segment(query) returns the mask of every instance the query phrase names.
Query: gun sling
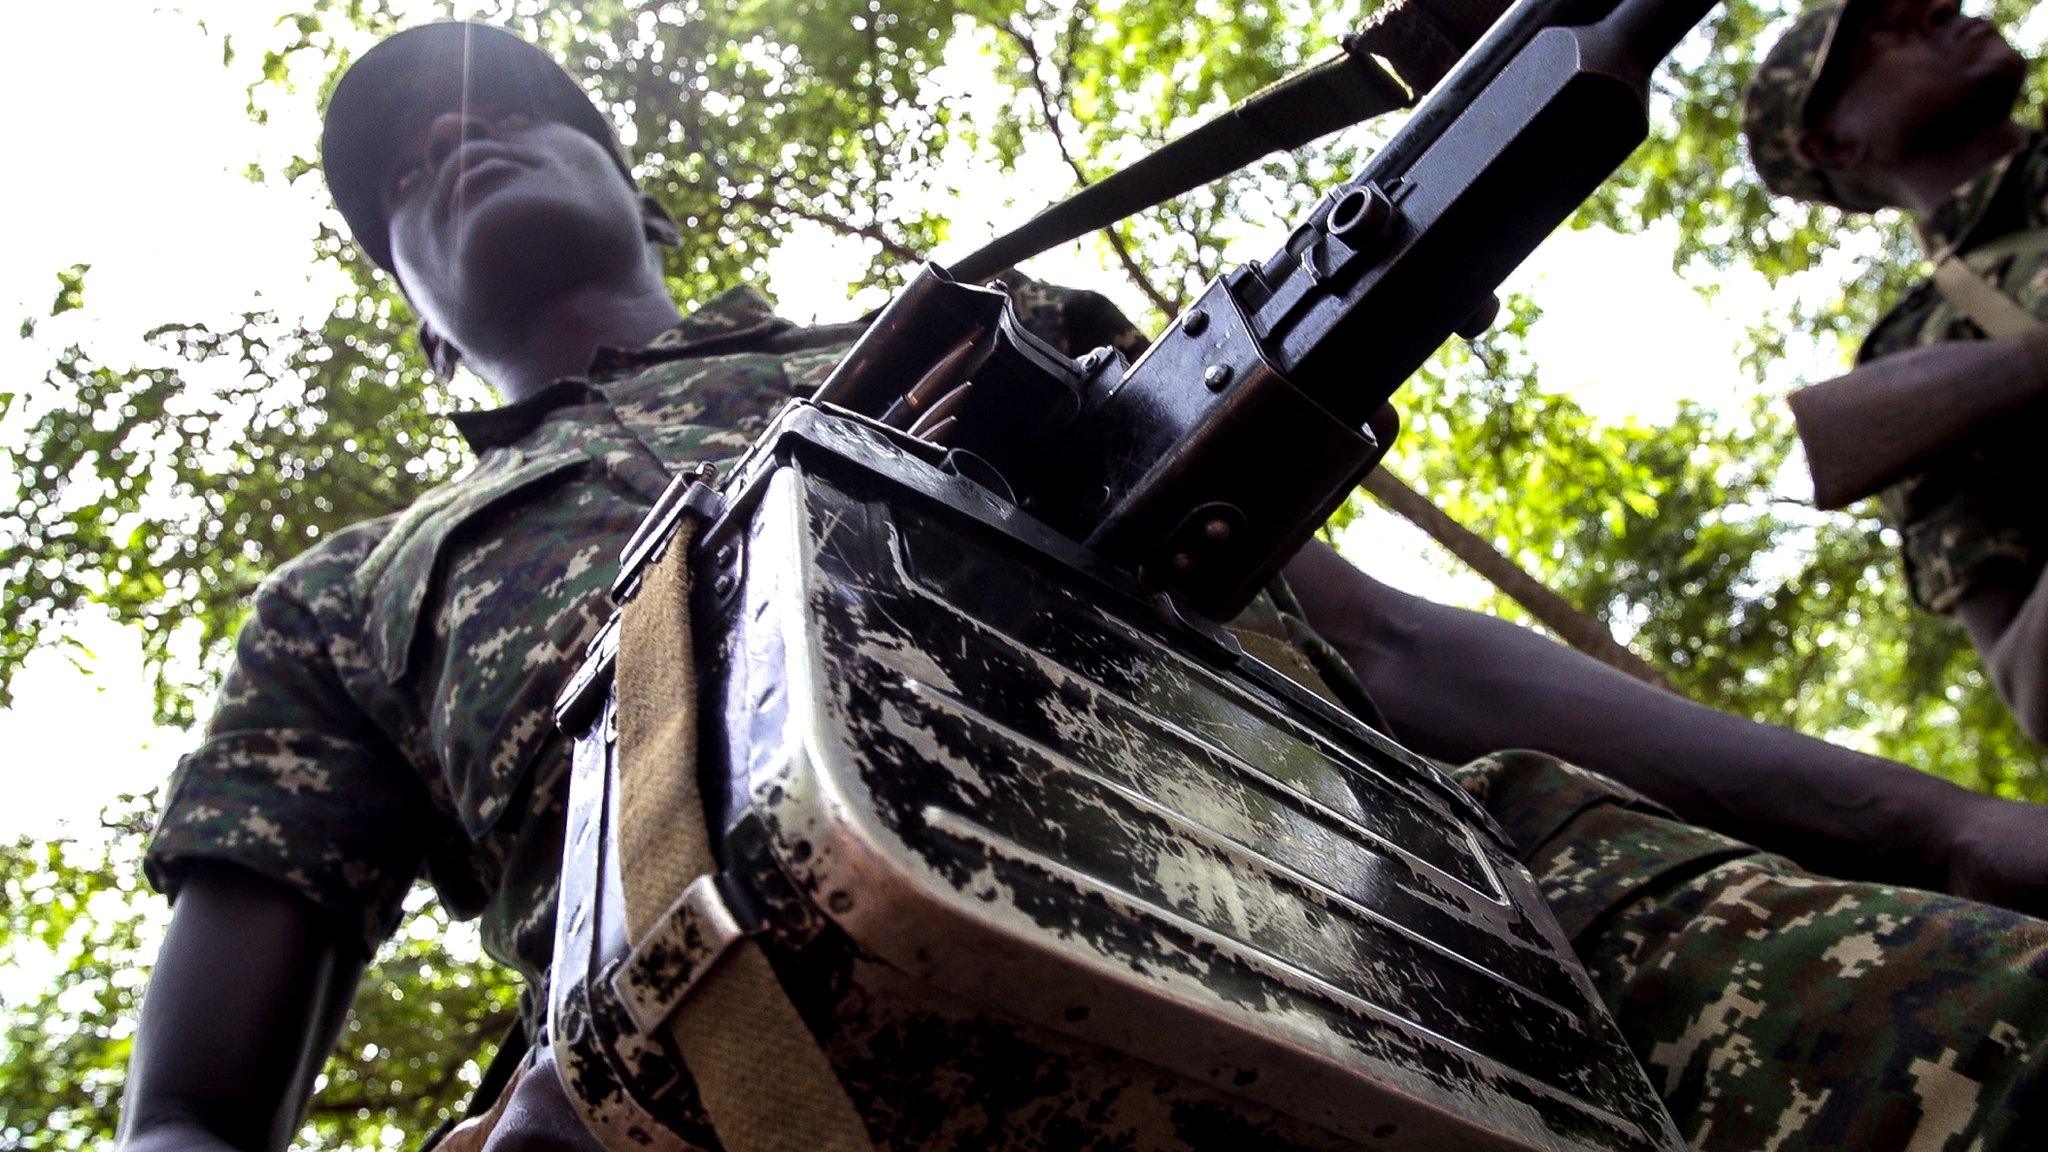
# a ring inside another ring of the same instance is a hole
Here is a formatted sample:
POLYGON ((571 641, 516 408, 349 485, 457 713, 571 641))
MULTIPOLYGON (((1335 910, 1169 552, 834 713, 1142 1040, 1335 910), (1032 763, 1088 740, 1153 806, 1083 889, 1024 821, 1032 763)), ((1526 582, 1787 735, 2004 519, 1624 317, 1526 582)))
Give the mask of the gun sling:
POLYGON ((1383 8, 1329 56, 1258 91, 1235 106, 1098 183, 1090 185, 959 260, 948 269, 959 281, 978 282, 1018 263, 1228 175, 1268 155, 1293 150, 1340 129, 1415 104, 1491 26, 1508 5, 1506 0, 1435 0, 1431 3, 1397 2, 1383 8))
POLYGON ((620 774, 620 842, 628 934, 637 944, 628 966, 645 962, 651 949, 692 951, 691 974, 670 1002, 664 1029, 680 1053, 726 1152, 872 1152, 867 1132, 817 1041, 804 1024, 758 945, 739 932, 716 889, 716 864, 697 769, 697 690, 689 617, 689 548, 695 526, 686 520, 622 611, 620 652, 617 667, 620 774))
POLYGON ((1933 281, 1943 297, 1993 339, 2024 339, 2037 364, 2048 370, 2048 326, 1985 276, 1978 266, 1993 267, 2001 260, 2023 250, 2036 249, 2044 243, 2043 230, 2035 229, 2012 234, 1972 249, 1967 256, 1951 251, 1932 251, 1924 238, 1915 233, 1935 266, 1933 281))

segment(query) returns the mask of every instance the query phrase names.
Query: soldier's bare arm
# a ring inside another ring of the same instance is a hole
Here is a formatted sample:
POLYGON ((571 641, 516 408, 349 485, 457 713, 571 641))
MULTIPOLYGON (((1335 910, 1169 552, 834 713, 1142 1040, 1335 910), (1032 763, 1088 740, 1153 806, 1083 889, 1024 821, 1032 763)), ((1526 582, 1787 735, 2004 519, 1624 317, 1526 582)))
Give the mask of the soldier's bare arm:
POLYGON ((1925 466, 1931 459, 2025 412, 2048 395, 2048 346, 2024 337, 1993 341, 1950 342, 1914 349, 1867 363, 1849 374, 1797 391, 1789 398, 1813 478, 1816 506, 1825 509, 1839 508, 1874 494, 1925 466))
POLYGON ((300 896, 246 869, 217 864, 195 866, 182 887, 144 1000, 123 1108, 122 1152, 267 1152, 286 1148, 304 1113, 315 1077, 338 1033, 362 971, 361 951, 332 927, 329 918, 300 896))
POLYGON ((1992 900, 2038 915, 2048 911, 2048 809, 1978 795, 1900 764, 1722 713, 1641 683, 1529 630, 1492 617, 1422 601, 1373 581, 1320 543, 1312 543, 1290 564, 1285 573, 1313 626, 1346 657, 1409 746, 1442 760, 1463 761, 1504 748, 1531 748, 1557 755, 1620 780, 1691 821, 1793 858, 1812 870, 1841 878, 1889 882, 1992 900))

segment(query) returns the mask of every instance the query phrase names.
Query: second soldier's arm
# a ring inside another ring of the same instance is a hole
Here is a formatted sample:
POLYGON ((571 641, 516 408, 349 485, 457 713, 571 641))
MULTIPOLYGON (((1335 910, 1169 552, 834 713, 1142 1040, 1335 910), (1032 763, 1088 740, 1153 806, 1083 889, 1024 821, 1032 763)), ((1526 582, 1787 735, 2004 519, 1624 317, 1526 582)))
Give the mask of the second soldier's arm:
MULTIPOLYGON (((1790 400, 1814 478, 1816 505, 1833 509, 1866 497, 1924 468, 1929 460, 1986 432, 2048 417, 2048 339, 2026 338, 1946 342, 1874 360, 1846 376, 1796 392, 1790 400)), ((2048 593, 2041 574, 2003 568, 1976 581, 1952 608, 1980 655, 1996 689, 2030 737, 2048 743, 2048 593)))
POLYGON ((1789 399, 1813 477, 1815 505, 1824 509, 1840 508, 1870 496, 1926 466, 1932 459, 2042 403, 2048 391, 2048 342, 2018 339, 1949 342, 1911 350, 1869 362, 1844 376, 1794 392, 1789 399))
POLYGON ((2048 570, 2027 577, 2009 570, 1981 581, 1955 605, 1955 614, 1971 637, 1995 687, 2023 729, 2033 739, 2048 744, 2048 570))
POLYGON ((1891 761, 1723 713, 1642 683, 1537 633, 1496 618, 1432 603, 1374 582, 1318 541, 1303 550, 1286 568, 1286 578, 1314 628, 1343 654, 1391 722, 1396 738, 1427 755, 1455 763, 1506 748, 1530 748, 1554 754, 1625 783, 1695 823, 1792 858, 1816 872, 1846 879, 1888 882, 1990 900, 2036 915, 2048 913, 2048 808, 1980 795, 1891 761))

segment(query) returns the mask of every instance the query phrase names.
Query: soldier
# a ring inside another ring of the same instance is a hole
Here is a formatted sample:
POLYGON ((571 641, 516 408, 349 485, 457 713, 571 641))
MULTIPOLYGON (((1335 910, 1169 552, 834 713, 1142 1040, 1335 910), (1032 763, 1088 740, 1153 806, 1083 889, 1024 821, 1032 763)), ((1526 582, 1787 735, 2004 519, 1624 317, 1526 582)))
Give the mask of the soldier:
POLYGON ((2048 525, 2029 480, 2035 431, 2048 407, 2048 229, 2048 148, 2011 117, 2028 65, 1988 20, 1961 16, 1954 0, 1857 0, 1816 4, 1802 14, 1767 56, 1748 95, 1744 126, 1756 168, 1771 191, 1852 211, 1905 210, 1937 273, 1904 296, 1877 324, 1859 350, 1855 372, 1795 393, 1790 400, 1813 472, 1816 504, 1832 510, 1878 492, 1901 535, 1911 595, 1924 609, 1953 616, 1966 630, 1997 689, 2029 736, 2048 741, 2048 594, 2041 581, 2048 554, 2048 525))
MULTIPOLYGON (((469 363, 509 403, 455 418, 479 462, 404 513, 342 530, 280 569, 261 589, 202 745, 179 764, 147 862, 152 881, 176 900, 137 1036, 123 1130, 128 1149, 277 1149, 289 1140, 369 954, 396 925, 405 891, 424 874, 456 915, 482 917, 486 949, 538 983, 547 967, 568 752, 549 720, 549 702, 601 620, 621 544, 680 465, 734 456, 779 404, 819 383, 856 329, 796 329, 744 288, 682 315, 666 295, 658 249, 682 239, 660 205, 638 195, 610 126, 567 75, 532 46, 480 25, 432 25, 397 35, 360 59, 333 92, 323 142, 327 181, 359 245, 405 288, 437 368, 469 363)), ((1631 789, 1538 753, 1506 753, 1468 764, 1458 775, 1503 820, 1688 1136, 1704 1147, 1937 1144, 1949 1134, 1995 1146, 2038 1133, 2048 1030, 2048 924, 1950 896, 1820 879, 1744 843, 1681 822, 1631 789)), ((1971 795, 1892 764, 1689 705, 1499 621, 1416 602, 1368 581, 1326 549, 1310 549, 1289 568, 1302 596, 1267 600, 1237 625, 1250 646, 1312 680, 1345 681, 1347 662, 1390 707, 1395 731, 1441 757, 1521 743, 1575 756, 1626 778, 1683 810, 1847 874, 1983 892, 2045 908, 2040 811, 1971 795)), ((494 1148, 576 1147, 588 1142, 543 1051, 507 1093, 490 1134, 494 1148)), ((1023 286, 1018 303, 1039 332, 1073 350, 1136 339, 1101 297, 1023 286)))

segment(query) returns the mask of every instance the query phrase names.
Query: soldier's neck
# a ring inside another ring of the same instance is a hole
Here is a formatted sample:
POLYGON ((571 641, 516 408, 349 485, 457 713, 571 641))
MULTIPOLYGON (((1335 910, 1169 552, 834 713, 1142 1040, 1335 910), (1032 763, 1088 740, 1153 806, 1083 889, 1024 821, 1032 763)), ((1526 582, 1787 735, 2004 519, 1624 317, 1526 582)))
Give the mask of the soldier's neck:
POLYGON ((2008 120, 1992 129, 1960 140, 1950 147, 1914 158, 1899 165, 1893 175, 1900 204, 1921 219, 1929 216, 1983 169, 2007 157, 2025 144, 2027 133, 2019 123, 2008 120))
POLYGON ((628 285, 592 283, 579 286, 537 308, 518 327, 505 333, 502 347, 489 350, 464 349, 465 358, 509 403, 524 399, 562 378, 584 374, 598 348, 631 348, 644 345, 680 322, 681 313, 659 282, 628 285))

